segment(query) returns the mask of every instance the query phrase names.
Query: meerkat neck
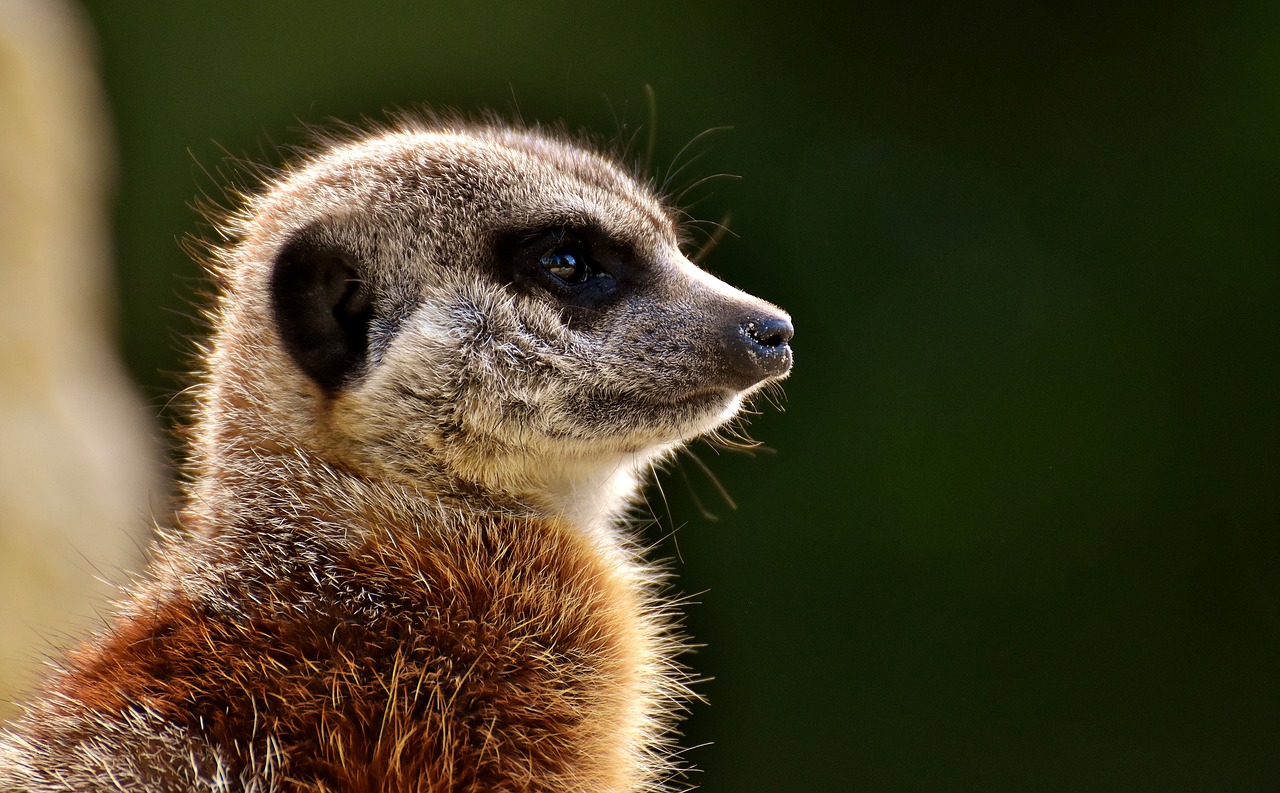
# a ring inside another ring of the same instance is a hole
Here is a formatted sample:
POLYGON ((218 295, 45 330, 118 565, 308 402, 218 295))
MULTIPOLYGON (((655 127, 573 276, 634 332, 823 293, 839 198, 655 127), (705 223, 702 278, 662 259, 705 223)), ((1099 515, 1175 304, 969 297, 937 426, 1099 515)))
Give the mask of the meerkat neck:
MULTIPOLYGON (((553 518, 561 525, 572 526, 604 548, 619 546, 618 530, 631 506, 639 497, 655 454, 620 454, 587 459, 498 466, 497 470, 460 472, 428 448, 422 450, 410 476, 377 468, 377 461, 353 458, 348 466, 331 462, 332 454, 319 455, 281 434, 267 442, 261 421, 255 431, 219 436, 201 433, 202 421, 194 433, 204 441, 194 462, 192 500, 197 511, 200 503, 218 504, 238 510, 261 510, 278 515, 277 503, 316 504, 338 516, 349 509, 359 510, 360 502, 375 499, 386 502, 386 489, 396 490, 396 501, 430 510, 446 510, 461 514, 481 512, 553 518), (347 492, 351 498, 339 503, 327 498, 334 492, 347 492), (379 490, 377 497, 365 492, 371 488, 379 490)), ((220 425, 228 425, 224 414, 220 425)))
POLYGON ((533 499, 546 512, 579 528, 590 535, 607 535, 613 532, 640 494, 649 464, 649 458, 621 454, 614 457, 550 467, 531 476, 533 499))

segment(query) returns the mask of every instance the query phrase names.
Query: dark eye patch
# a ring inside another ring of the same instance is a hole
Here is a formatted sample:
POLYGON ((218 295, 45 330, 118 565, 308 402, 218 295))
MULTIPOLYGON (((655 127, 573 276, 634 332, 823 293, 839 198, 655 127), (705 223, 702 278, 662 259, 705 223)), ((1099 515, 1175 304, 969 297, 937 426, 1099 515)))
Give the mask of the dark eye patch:
POLYGON ((610 238, 597 228, 589 226, 552 226, 532 230, 514 231, 500 235, 496 245, 496 273, 500 279, 527 294, 538 294, 551 298, 564 308, 567 317, 577 320, 607 308, 635 281, 638 268, 635 255, 630 246, 610 238))

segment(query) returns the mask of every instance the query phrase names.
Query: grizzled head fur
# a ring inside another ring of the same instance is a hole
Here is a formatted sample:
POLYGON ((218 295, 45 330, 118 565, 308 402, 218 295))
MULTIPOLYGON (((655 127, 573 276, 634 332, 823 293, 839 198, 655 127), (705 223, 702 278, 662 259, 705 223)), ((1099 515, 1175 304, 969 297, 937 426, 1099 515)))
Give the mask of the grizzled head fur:
POLYGON ((303 450, 333 465, 448 491, 480 489, 589 523, 613 516, 635 492, 638 475, 654 458, 732 418, 746 395, 789 372, 790 319, 780 309, 722 283, 695 266, 681 253, 676 213, 614 161, 575 142, 539 131, 444 123, 399 128, 334 147, 284 172, 229 222, 234 243, 219 253, 225 293, 220 306, 203 409, 217 414, 224 436, 196 438, 209 465, 247 442, 303 450))

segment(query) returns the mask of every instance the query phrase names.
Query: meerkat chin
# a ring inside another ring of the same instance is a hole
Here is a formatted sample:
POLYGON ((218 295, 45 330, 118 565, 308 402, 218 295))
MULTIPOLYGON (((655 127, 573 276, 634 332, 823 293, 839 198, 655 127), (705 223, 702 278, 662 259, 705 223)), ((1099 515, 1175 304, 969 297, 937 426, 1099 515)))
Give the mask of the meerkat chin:
POLYGON ((338 141, 282 172, 226 219, 212 265, 220 288, 189 435, 189 478, 182 504, 146 579, 134 586, 108 627, 77 649, 0 742, 0 789, 30 791, 618 791, 662 789, 675 767, 670 728, 686 692, 672 612, 622 520, 656 460, 734 417, 745 397, 790 373, 792 324, 785 313, 706 274, 681 253, 678 214, 615 160, 566 137, 523 128, 432 120, 338 141))

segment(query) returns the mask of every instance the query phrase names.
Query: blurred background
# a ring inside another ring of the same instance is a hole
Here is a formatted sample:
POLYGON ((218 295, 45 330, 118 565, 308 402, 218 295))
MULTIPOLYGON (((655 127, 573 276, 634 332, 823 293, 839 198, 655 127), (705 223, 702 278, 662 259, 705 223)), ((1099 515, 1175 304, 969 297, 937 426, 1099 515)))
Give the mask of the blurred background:
POLYGON ((191 2, 87 2, 119 148, 114 224, 123 359, 156 416, 177 388, 201 277, 178 240, 207 232, 191 204, 202 192, 218 197, 227 154, 278 163, 279 147, 303 142, 302 124, 357 120, 425 102, 582 126, 607 136, 648 123, 644 85, 657 94, 656 174, 701 155, 675 183, 727 172, 687 195, 693 214, 713 221, 732 211, 734 231, 706 261, 712 271, 794 314, 796 363, 783 414, 763 404, 752 431, 769 449, 751 456, 694 447, 739 507, 731 510, 698 465, 687 457, 664 476, 653 536, 675 563, 699 650, 687 660, 708 680, 683 729, 703 791, 948 790, 1274 790, 1280 787, 1280 55, 1280 5, 1261 2, 1143 12, 1112 3, 869 4, 678 2, 191 2))

